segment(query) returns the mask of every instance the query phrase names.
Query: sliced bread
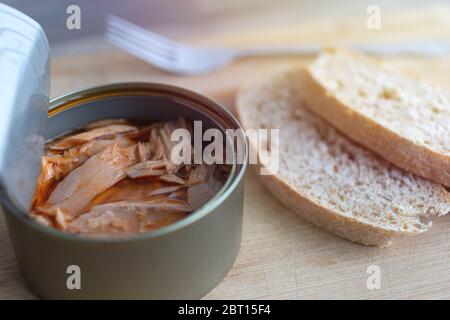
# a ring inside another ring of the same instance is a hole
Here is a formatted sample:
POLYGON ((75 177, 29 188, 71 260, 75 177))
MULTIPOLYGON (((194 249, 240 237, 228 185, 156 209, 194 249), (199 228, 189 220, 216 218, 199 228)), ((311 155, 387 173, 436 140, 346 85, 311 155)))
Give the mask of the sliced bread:
MULTIPOLYGON (((273 195, 302 217, 327 230, 349 240, 368 245, 387 246, 396 237, 414 235, 425 231, 432 225, 421 221, 421 217, 444 215, 450 211, 450 194, 441 186, 399 169, 372 153, 355 144, 319 117, 310 112, 303 102, 305 71, 301 69, 293 69, 281 72, 274 76, 240 90, 237 96, 236 111, 244 127, 248 129, 271 128, 280 129, 279 149, 280 155, 279 171, 274 175, 260 175, 262 181, 273 195)), ((256 142, 250 138, 251 152, 255 152, 256 142)))
POLYGON ((409 78, 371 57, 341 49, 324 51, 308 68, 304 91, 307 105, 313 112, 326 120, 347 136, 370 149, 389 161, 406 170, 446 186, 450 186, 450 94, 439 87, 409 78))

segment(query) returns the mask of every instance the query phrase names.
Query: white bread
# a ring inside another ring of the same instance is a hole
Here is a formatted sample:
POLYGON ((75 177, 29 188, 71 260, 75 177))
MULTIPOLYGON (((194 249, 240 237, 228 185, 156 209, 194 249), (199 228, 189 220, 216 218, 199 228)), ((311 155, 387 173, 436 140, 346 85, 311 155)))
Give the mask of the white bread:
MULTIPOLYGON (((236 112, 244 127, 248 129, 269 128, 280 128, 280 165, 277 175, 260 175, 262 181, 272 194, 302 217, 327 230, 349 240, 367 245, 388 246, 395 237, 415 235, 426 231, 432 224, 420 222, 422 217, 444 215, 450 211, 450 195, 443 187, 401 170, 347 139, 324 121, 310 112, 304 105, 302 84, 306 73, 301 69, 287 70, 239 91, 236 103, 236 112)), ((250 148, 255 151, 256 142, 250 139, 250 148)))
POLYGON ((375 152, 385 159, 406 170, 446 186, 450 186, 450 94, 439 87, 411 79, 374 59, 357 53, 341 49, 324 51, 308 69, 305 85, 305 99, 309 108, 350 138, 375 152))

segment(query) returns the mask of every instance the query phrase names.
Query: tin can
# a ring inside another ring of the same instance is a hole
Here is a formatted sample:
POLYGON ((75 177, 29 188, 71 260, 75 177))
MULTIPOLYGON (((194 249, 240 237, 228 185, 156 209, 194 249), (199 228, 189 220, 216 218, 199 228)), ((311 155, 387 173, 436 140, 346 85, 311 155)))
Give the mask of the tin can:
MULTIPOLYGON (((154 231, 121 239, 94 239, 68 234, 38 224, 12 202, 7 200, 2 203, 18 263, 27 284, 38 297, 53 299, 195 299, 204 296, 223 278, 233 265, 240 247, 242 228, 244 183, 243 179, 248 156, 248 148, 245 139, 241 148, 245 151, 242 163, 234 161, 230 175, 220 192, 202 207, 180 221, 154 231), (70 285, 76 273, 80 285, 75 287, 70 285)), ((123 118, 148 122, 167 120, 180 116, 202 121, 203 128, 218 128, 223 132, 227 129, 241 129, 238 122, 230 112, 216 103, 196 93, 169 85, 146 83, 126 83, 103 86, 71 93, 51 101, 47 129, 48 140, 81 128, 92 121, 109 118, 123 118)))

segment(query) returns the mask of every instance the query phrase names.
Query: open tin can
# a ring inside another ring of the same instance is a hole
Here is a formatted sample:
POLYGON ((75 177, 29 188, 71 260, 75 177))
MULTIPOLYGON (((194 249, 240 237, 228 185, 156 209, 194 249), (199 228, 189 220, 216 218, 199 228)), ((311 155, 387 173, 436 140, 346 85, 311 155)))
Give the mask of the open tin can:
MULTIPOLYGON (((234 161, 230 175, 221 190, 202 207, 181 220, 160 229, 119 239, 92 239, 69 234, 38 224, 28 216, 20 198, 22 185, 19 180, 8 183, 6 169, 8 158, 2 157, 0 194, 1 200, 17 260, 27 283, 34 293, 41 298, 70 299, 196 299, 206 294, 224 277, 234 263, 240 247, 242 228, 243 202, 243 177, 246 167, 248 153, 246 141, 243 140, 244 157, 242 163, 234 161), (69 288, 68 283, 73 267, 80 271, 80 288, 69 288)), ((34 129, 23 121, 22 126, 28 129, 17 135, 27 141, 26 136, 39 136, 39 132, 45 132, 45 140, 49 140, 80 128, 93 121, 109 118, 121 118, 150 122, 173 119, 178 116, 201 121, 204 128, 217 128, 223 132, 227 129, 242 129, 231 113, 216 103, 200 95, 184 89, 162 84, 125 83, 98 87, 72 93, 50 101, 47 123, 44 130, 41 123, 34 129)), ((44 70, 36 85, 22 95, 22 100, 27 97, 35 97, 23 100, 30 104, 36 101, 35 96, 45 96, 45 80, 49 72, 44 70), (41 95, 35 94, 40 89, 41 95)), ((47 66, 49 62, 44 60, 38 65, 47 66)), ((24 112, 30 107, 23 106, 20 110, 24 112)), ((37 165, 32 160, 27 165, 37 165)), ((25 121, 37 121, 36 117, 25 121)))

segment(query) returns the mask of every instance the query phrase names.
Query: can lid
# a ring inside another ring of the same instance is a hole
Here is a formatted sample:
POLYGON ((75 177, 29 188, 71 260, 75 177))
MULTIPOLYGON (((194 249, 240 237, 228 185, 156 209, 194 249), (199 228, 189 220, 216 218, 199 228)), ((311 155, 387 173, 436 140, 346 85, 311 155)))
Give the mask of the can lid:
POLYGON ((45 140, 45 132, 48 115, 50 81, 49 62, 50 58, 48 41, 40 25, 29 17, 6 5, 0 3, 0 113, 0 192, 2 196, 6 196, 17 206, 24 211, 29 209, 40 170, 40 166, 45 140))

